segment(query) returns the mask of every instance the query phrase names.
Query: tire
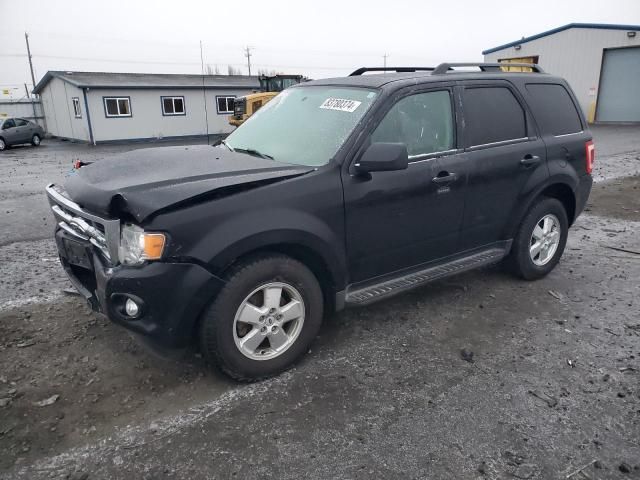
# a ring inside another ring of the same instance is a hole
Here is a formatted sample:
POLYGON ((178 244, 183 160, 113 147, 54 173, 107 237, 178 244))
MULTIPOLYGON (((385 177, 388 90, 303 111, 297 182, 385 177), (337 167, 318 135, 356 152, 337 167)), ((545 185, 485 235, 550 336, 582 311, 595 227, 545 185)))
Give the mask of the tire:
POLYGON ((40 145, 41 141, 41 137, 37 134, 34 134, 31 140, 31 144, 35 147, 41 146, 40 145))
POLYGON ((251 258, 232 269, 226 277, 227 282, 202 316, 199 333, 201 350, 206 360, 237 381, 256 381, 275 375, 288 369, 307 352, 321 325, 323 314, 323 295, 317 280, 310 270, 300 262, 283 255, 273 254, 251 258), (277 297, 278 287, 282 293, 277 297), (245 323, 241 319, 253 322, 245 323))
POLYGON ((0 151, 4 151, 4 150, 8 149, 9 146, 6 143, 4 139, 0 138, 0 151))
POLYGON ((526 280, 535 280, 543 277, 553 270, 558 263, 565 249, 568 233, 568 222, 566 210, 562 203, 555 198, 541 197, 530 209, 524 218, 517 232, 508 261, 513 272, 518 276, 526 280), (550 232, 557 232, 556 236, 543 230, 546 225, 550 225, 550 232), (546 240, 547 248, 544 248, 546 240))

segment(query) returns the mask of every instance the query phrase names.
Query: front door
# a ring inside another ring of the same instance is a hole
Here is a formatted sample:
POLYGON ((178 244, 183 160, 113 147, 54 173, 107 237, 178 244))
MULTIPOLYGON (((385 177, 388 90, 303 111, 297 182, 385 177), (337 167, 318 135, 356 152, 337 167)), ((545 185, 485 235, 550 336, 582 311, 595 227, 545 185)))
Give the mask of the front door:
POLYGON ((4 139, 6 144, 9 145, 19 143, 19 132, 17 128, 16 129, 16 124, 14 119, 11 118, 4 121, 2 125, 2 130, 1 135, 4 139))
POLYGON ((345 202, 347 247, 351 283, 355 283, 424 263, 455 253, 464 209, 464 191, 467 178, 465 156, 457 147, 457 138, 453 92, 447 88, 424 91, 399 93, 367 142, 400 142, 407 146, 410 164, 406 170, 373 173, 369 175, 350 174, 345 171, 343 181, 345 202))

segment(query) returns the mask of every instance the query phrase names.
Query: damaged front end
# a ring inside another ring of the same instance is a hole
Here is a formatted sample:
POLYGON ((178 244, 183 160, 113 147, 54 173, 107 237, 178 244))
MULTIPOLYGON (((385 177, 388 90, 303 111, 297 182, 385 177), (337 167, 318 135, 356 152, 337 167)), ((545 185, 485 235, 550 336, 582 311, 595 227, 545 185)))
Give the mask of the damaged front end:
POLYGON ((167 240, 164 233, 146 232, 139 226, 106 216, 99 216, 87 211, 71 199, 61 187, 51 184, 46 187, 48 199, 57 222, 55 238, 61 264, 72 284, 93 310, 106 316, 112 321, 161 345, 168 347, 180 347, 189 343, 191 328, 208 297, 204 292, 214 292, 222 286, 224 282, 199 265, 187 262, 176 262, 161 260, 167 240), (183 285, 184 289, 171 288, 175 284, 183 285))

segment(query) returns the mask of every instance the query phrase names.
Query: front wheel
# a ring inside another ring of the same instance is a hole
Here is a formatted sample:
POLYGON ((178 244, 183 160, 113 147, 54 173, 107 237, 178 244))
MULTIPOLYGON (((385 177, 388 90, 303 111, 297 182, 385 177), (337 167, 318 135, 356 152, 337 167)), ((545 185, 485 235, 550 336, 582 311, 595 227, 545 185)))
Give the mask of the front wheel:
POLYGON ((2 151, 6 150, 8 146, 5 141, 4 139, 0 138, 0 151, 2 151))
POLYGON ((33 135, 33 136, 31 141, 32 145, 36 147, 40 145, 41 141, 41 137, 37 134, 33 135))
POLYGON ((265 255, 241 263, 227 275, 227 282, 203 316, 200 329, 200 344, 205 358, 233 378, 240 381, 255 381, 277 374, 291 367, 308 349, 319 329, 323 313, 323 295, 317 280, 310 270, 300 262, 283 255, 265 255))
POLYGON ((563 204, 557 199, 544 197, 533 205, 523 220, 515 238, 510 258, 511 267, 517 275, 526 280, 533 280, 544 277, 557 265, 563 253, 566 244, 568 232, 568 221, 566 211, 563 204))

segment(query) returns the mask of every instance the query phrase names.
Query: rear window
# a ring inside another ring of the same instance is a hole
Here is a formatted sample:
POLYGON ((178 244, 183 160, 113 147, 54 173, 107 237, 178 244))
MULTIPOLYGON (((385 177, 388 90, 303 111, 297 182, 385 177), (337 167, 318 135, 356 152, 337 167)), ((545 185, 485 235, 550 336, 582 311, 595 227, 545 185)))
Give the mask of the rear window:
POLYGON ((582 126, 578 112, 567 90, 562 85, 556 84, 526 84, 527 91, 531 97, 530 107, 543 134, 560 135, 575 133, 582 131, 582 126))
POLYGON ((511 140, 519 139, 527 137, 525 116, 525 112, 511 91, 505 87, 478 87, 476 88, 466 88, 464 92, 465 141, 467 147, 476 146, 511 140))

